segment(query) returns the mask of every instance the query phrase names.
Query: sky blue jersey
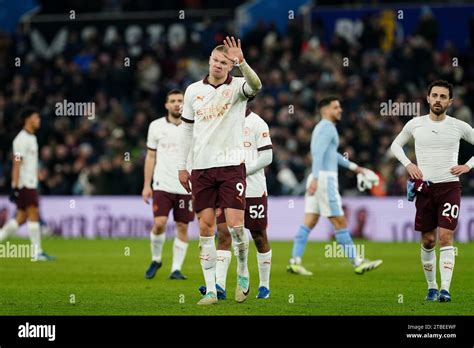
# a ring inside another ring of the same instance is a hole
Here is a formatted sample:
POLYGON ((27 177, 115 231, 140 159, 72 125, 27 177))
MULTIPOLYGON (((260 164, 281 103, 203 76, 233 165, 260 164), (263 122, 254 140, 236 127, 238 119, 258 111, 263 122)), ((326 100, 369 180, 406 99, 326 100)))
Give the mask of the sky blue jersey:
POLYGON ((312 174, 314 178, 319 178, 319 171, 328 171, 338 173, 338 165, 348 168, 351 162, 343 157, 337 150, 339 143, 339 136, 334 123, 326 119, 322 119, 315 127, 312 134, 311 144, 312 164, 312 174))

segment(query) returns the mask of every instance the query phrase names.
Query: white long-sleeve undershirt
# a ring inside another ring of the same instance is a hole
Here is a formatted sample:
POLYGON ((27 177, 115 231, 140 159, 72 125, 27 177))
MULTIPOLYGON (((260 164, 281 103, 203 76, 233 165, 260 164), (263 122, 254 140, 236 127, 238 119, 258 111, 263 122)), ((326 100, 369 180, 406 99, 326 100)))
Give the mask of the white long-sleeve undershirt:
MULTIPOLYGON (((415 141, 415 152, 417 161, 417 165, 423 174, 423 179, 431 181, 434 183, 455 181, 459 181, 459 178, 451 173, 450 169, 458 164, 459 140, 463 139, 474 145, 474 129, 468 124, 455 118, 448 116, 442 121, 434 121, 429 118, 429 114, 424 116, 417 117, 409 121, 398 136, 396 137, 391 146, 391 150, 394 155, 405 167, 412 163, 403 150, 403 146, 413 137, 415 141)), ((474 164, 474 156, 465 164, 472 168, 474 164)))

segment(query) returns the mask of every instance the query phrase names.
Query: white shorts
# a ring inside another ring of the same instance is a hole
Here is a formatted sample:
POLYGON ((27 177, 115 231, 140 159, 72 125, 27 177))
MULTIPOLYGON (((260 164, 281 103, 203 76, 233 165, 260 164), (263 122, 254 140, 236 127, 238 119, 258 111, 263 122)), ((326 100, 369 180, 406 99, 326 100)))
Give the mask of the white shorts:
MULTIPOLYGON (((344 215, 342 208, 342 201, 338 189, 338 177, 336 172, 320 171, 319 173, 318 184, 316 194, 311 196, 306 193, 305 196, 305 213, 316 214, 327 217, 338 216, 344 215)), ((310 174, 306 183, 306 188, 308 188, 313 178, 312 174, 310 174)))

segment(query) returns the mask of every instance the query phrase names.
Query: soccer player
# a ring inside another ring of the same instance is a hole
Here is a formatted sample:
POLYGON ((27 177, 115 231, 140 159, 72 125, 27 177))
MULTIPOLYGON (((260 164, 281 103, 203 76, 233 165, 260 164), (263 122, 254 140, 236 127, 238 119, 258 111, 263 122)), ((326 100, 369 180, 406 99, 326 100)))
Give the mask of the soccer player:
POLYGON ((463 139, 474 145, 474 130, 469 124, 447 115, 446 111, 453 101, 453 86, 445 80, 439 80, 429 84, 427 99, 430 111, 427 115, 414 118, 407 123, 391 145, 391 150, 396 157, 405 167, 415 187, 416 201, 415 230, 421 232, 421 260, 424 272, 428 285, 427 301, 451 302, 450 286, 455 262, 455 254, 453 245, 454 231, 457 225, 459 214, 461 195, 459 176, 470 171, 474 165, 474 156, 464 165, 458 165, 459 141, 463 139), (413 137, 415 143, 415 152, 417 164, 412 163, 405 154, 402 147, 413 137), (440 242, 440 257, 439 268, 441 276, 441 288, 439 292, 436 274, 437 260, 435 246, 438 237, 440 242))
POLYGON ((147 152, 144 170, 144 185, 142 193, 143 200, 149 205, 149 200, 153 195, 153 204, 154 224, 150 233, 152 261, 145 274, 145 279, 152 279, 162 264, 162 252, 166 237, 165 231, 169 213, 172 208, 177 232, 173 245, 173 258, 170 279, 186 279, 181 270, 186 254, 188 246, 188 223, 194 220, 194 213, 192 205, 192 197, 181 185, 176 174, 177 170, 177 161, 179 150, 179 136, 182 127, 181 112, 183 101, 183 92, 175 89, 167 92, 165 107, 168 112, 166 116, 153 121, 149 127, 147 138, 147 152))
POLYGON ((191 185, 195 211, 198 215, 200 235, 199 241, 201 265, 205 280, 207 293, 197 304, 208 305, 217 303, 216 286, 216 249, 214 239, 217 202, 224 213, 229 231, 236 248, 240 264, 235 298, 237 302, 244 302, 249 293, 249 276, 247 264, 248 252, 248 237, 244 230, 245 193, 246 189, 243 134, 247 99, 252 98, 262 87, 260 79, 244 59, 240 41, 232 37, 226 37, 224 44, 214 48, 209 59, 209 73, 204 79, 190 85, 185 92, 182 118, 184 122, 182 137, 183 150, 178 163, 180 183, 191 193, 191 185), (191 144, 193 161, 191 176, 186 169, 186 163, 191 144), (232 77, 230 73, 235 64, 243 74, 243 78, 232 77))
MULTIPOLYGON (((272 144, 267 123, 258 115, 247 108, 245 121, 244 138, 246 173, 246 195, 245 228, 249 229, 256 246, 260 282, 257 297, 259 299, 267 299, 270 295, 270 276, 272 252, 268 241, 267 232, 267 189, 264 168, 272 163, 272 144)), ((228 268, 231 260, 231 238, 226 224, 225 215, 221 213, 217 217, 218 239, 216 270, 216 287, 218 299, 226 299, 226 280, 228 268)), ((206 294, 206 287, 202 286, 199 290, 202 294, 206 294)), ((241 266, 239 261, 237 267, 241 266)))
POLYGON ((19 226, 27 222, 27 228, 30 240, 36 254, 33 259, 40 261, 50 261, 56 258, 49 255, 42 250, 41 239, 41 232, 39 220, 39 202, 37 189, 38 183, 38 145, 35 133, 40 127, 41 121, 39 113, 35 108, 27 107, 20 112, 20 117, 23 122, 23 128, 14 139, 13 144, 12 179, 12 192, 10 196, 10 200, 17 205, 16 217, 9 220, 0 232, 0 242, 6 239, 18 231, 19 226))
POLYGON ((307 190, 305 196, 305 213, 304 222, 299 228, 294 241, 292 257, 287 268, 288 272, 303 275, 313 275, 302 266, 302 257, 310 232, 318 222, 320 215, 328 217, 335 229, 336 242, 343 246, 346 255, 351 262, 356 274, 360 274, 378 267, 382 264, 382 260, 370 261, 357 254, 342 208, 341 199, 338 189, 338 165, 349 169, 357 173, 371 172, 368 169, 361 167, 343 157, 337 150, 339 143, 339 138, 335 124, 342 116, 342 110, 339 99, 335 96, 330 96, 320 100, 318 105, 322 119, 313 130, 311 143, 312 165, 312 171, 307 180, 307 190))

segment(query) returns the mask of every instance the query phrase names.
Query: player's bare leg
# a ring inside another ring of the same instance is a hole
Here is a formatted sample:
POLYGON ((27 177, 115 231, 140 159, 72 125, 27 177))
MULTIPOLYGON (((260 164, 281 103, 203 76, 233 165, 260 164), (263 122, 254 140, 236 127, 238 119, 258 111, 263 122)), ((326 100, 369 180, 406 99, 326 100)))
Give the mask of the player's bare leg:
POLYGON ((259 280, 260 280, 257 298, 262 299, 269 298, 270 294, 270 277, 271 265, 272 253, 268 239, 267 234, 267 230, 266 229, 262 230, 250 230, 253 239, 257 249, 257 257, 259 273, 259 280))
POLYGON ((220 250, 225 250, 230 251, 230 249, 232 242, 232 238, 229 232, 226 221, 217 225, 218 237, 218 245, 217 249, 220 250))
POLYGON ((217 256, 214 238, 215 218, 215 213, 213 208, 206 208, 197 214, 199 223, 200 236, 199 240, 200 260, 206 284, 206 294, 198 303, 198 305, 208 305, 217 303, 216 284, 216 260, 217 256))
POLYGON ((188 224, 186 223, 177 222, 176 224, 177 230, 177 236, 179 239, 180 240, 187 243, 188 241, 188 224))
POLYGON ((439 293, 438 292, 438 286, 436 278, 436 270, 437 264, 436 251, 435 249, 436 245, 437 229, 421 233, 421 260, 425 277, 427 281, 428 287, 428 293, 425 299, 428 301, 437 301, 439 293))
POLYGON ((7 239, 14 235, 18 230, 19 226, 20 226, 25 223, 27 219, 27 215, 25 210, 17 210, 16 215, 15 217, 11 219, 4 225, 0 231, 0 242, 2 242, 7 239))
POLYGON ((176 222, 176 226, 177 234, 174 240, 173 245, 173 259, 172 263, 170 279, 179 279, 183 280, 187 278, 181 273, 181 269, 185 258, 188 246, 188 224, 181 222, 176 222))
POLYGON ((378 268, 382 264, 383 260, 377 260, 371 261, 363 257, 363 255, 358 255, 357 250, 354 244, 350 233, 347 226, 346 216, 342 215, 338 216, 329 217, 330 222, 332 223, 335 229, 335 236, 337 243, 344 247, 344 254, 348 257, 352 264, 354 268, 355 274, 362 274, 368 271, 378 268))
POLYGON ((449 290, 453 273, 455 262, 455 253, 453 244, 454 238, 454 231, 445 228, 439 227, 440 253, 440 263, 439 263, 441 279, 441 286, 438 300, 441 302, 447 302, 451 301, 451 296, 449 290))
POLYGON ((245 301, 247 298, 250 290, 248 264, 247 265, 249 241, 248 236, 244 229, 244 210, 240 210, 231 208, 226 208, 224 211, 227 224, 232 239, 232 243, 237 257, 237 284, 235 296, 236 301, 240 303, 245 301))
POLYGON ((154 218, 154 223, 151 231, 150 232, 150 242, 152 258, 152 261, 150 265, 145 274, 145 279, 153 279, 157 271, 162 265, 162 252, 163 248, 166 238, 165 229, 168 217, 164 216, 158 216, 154 218))
POLYGON ((320 214, 310 213, 305 213, 303 225, 300 226, 295 237, 293 247, 292 256, 287 267, 287 271, 290 273, 302 275, 309 276, 313 275, 313 273, 305 269, 302 265, 302 258, 308 239, 309 234, 311 230, 315 227, 319 219, 320 214))

